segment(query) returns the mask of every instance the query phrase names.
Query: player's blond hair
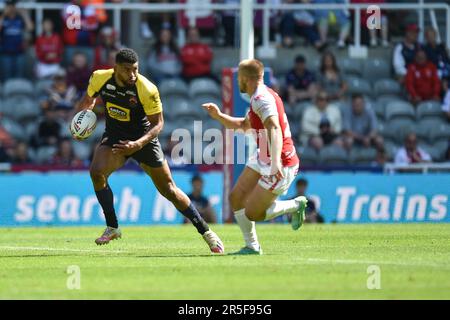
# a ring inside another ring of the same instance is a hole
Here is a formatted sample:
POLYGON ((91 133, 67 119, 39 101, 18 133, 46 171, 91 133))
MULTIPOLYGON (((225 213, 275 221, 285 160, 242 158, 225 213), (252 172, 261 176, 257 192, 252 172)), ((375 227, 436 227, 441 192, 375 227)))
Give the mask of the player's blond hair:
POLYGON ((264 66, 262 62, 256 59, 245 59, 240 62, 239 67, 239 72, 241 72, 244 76, 257 79, 262 79, 264 72, 264 66))

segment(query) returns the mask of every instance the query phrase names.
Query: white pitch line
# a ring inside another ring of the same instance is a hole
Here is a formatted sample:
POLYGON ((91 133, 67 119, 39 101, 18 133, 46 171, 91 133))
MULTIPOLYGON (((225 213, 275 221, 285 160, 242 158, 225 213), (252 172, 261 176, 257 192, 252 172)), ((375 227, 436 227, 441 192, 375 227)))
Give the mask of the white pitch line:
POLYGON ((294 259, 299 260, 307 263, 328 264, 355 264, 378 265, 386 265, 405 266, 416 267, 414 266, 427 267, 431 267, 449 269, 450 267, 449 265, 438 264, 432 263, 410 262, 404 262, 382 261, 372 261, 362 260, 340 259, 332 259, 310 258, 304 259, 294 259))
POLYGON ((11 246, 0 246, 0 250, 21 251, 27 250, 32 251, 49 251, 70 252, 75 252, 96 253, 123 253, 127 251, 109 250, 100 250, 78 249, 62 248, 40 247, 31 247, 11 246))

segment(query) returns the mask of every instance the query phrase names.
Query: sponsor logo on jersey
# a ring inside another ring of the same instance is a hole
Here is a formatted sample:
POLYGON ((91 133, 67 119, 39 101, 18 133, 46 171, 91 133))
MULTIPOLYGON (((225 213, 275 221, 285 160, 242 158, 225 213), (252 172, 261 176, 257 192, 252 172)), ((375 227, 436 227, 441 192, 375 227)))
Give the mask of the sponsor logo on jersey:
POLYGON ((106 96, 110 96, 111 97, 116 98, 116 95, 109 93, 104 90, 102 90, 101 94, 106 96))
POLYGON ((107 101, 106 109, 107 107, 108 115, 115 120, 127 122, 130 121, 130 110, 113 104, 108 102, 107 101))
POLYGON ((109 90, 116 90, 116 87, 114 85, 108 84, 107 83, 106 88, 109 90))
POLYGON ((127 89, 126 94, 134 96, 136 96, 136 93, 130 90, 128 90, 127 89))

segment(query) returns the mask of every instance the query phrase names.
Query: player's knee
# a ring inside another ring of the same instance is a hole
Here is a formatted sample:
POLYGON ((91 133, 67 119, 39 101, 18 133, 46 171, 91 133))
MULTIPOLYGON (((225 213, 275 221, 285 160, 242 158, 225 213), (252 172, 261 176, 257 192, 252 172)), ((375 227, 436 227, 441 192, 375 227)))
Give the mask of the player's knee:
POLYGON ((264 212, 261 212, 252 208, 246 207, 245 209, 245 213, 248 219, 252 221, 260 221, 264 220, 265 215, 264 212))
POLYGON ((99 168, 91 167, 90 170, 90 177, 94 184, 100 184, 106 182, 106 178, 107 178, 106 174, 101 170, 99 168))

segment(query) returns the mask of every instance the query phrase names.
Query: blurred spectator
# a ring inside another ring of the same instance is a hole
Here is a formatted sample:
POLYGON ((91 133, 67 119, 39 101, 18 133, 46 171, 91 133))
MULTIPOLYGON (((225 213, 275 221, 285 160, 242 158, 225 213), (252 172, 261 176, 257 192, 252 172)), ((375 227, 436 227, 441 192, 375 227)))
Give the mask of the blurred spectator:
POLYGON ((30 164, 33 162, 29 155, 29 149, 27 143, 26 143, 22 141, 18 142, 13 151, 13 155, 11 161, 11 163, 16 164, 30 164))
MULTIPOLYGON (((318 22, 320 38, 323 43, 327 43, 328 31, 330 22, 339 25, 340 30, 339 35, 337 46, 341 48, 345 47, 345 41, 347 40, 349 33, 351 24, 347 10, 315 10, 315 17, 318 22)), ((312 0, 312 3, 319 4, 342 4, 346 3, 346 0, 312 0)))
POLYGON ((375 160, 373 164, 377 166, 384 166, 388 161, 388 156, 384 147, 380 147, 382 148, 377 148, 375 160))
POLYGON ((415 24, 409 24, 406 29, 406 34, 404 40, 400 43, 396 45, 394 49, 393 60, 393 64, 396 75, 400 83, 403 83, 406 75, 408 66, 413 63, 415 58, 416 52, 419 48, 418 37, 419 27, 415 24))
POLYGON ((66 77, 66 72, 62 69, 54 76, 52 85, 47 91, 47 95, 46 100, 42 102, 42 107, 44 110, 48 109, 57 110, 61 118, 68 120, 72 112, 76 102, 77 98, 77 93, 76 88, 72 85, 68 85, 66 77))
POLYGON ((0 141, 0 163, 6 163, 11 161, 11 160, 6 150, 0 141))
POLYGON ((158 83, 163 79, 176 77, 180 75, 181 69, 181 65, 178 48, 172 36, 172 33, 170 29, 162 29, 159 36, 158 40, 152 49, 151 53, 148 60, 148 70, 151 78, 158 83))
MULTIPOLYGON (((82 5, 86 7, 90 5, 101 5, 98 7, 94 7, 96 19, 98 23, 103 24, 107 22, 108 18, 107 12, 105 9, 102 5, 106 2, 105 0, 82 0, 82 5)), ((106 1, 108 2, 120 2, 122 1, 106 1)))
POLYGON ((63 29, 62 38, 63 36, 63 41, 66 45, 77 46, 92 46, 95 44, 96 36, 96 32, 99 26, 99 21, 96 12, 96 8, 90 4, 86 4, 81 0, 73 0, 65 6, 62 11, 63 29), (68 9, 73 5, 78 6, 81 12, 81 20, 79 26, 73 25, 75 22, 73 10, 68 9))
POLYGON ((432 160, 430 155, 425 151, 421 148, 417 146, 417 137, 415 133, 409 133, 406 137, 404 142, 404 146, 397 151, 395 158, 395 163, 400 165, 416 163, 431 162, 432 160))
POLYGON ((49 19, 45 19, 42 24, 43 31, 41 35, 37 38, 35 46, 36 55, 37 59, 36 68, 36 77, 40 79, 45 78, 50 78, 59 71, 62 58, 63 54, 63 44, 60 35, 54 32, 53 22, 49 19))
POLYGON ((409 95, 410 101, 414 104, 427 100, 433 100, 440 101, 441 83, 437 73, 437 69, 432 62, 428 61, 425 51, 419 49, 416 54, 414 62, 409 65, 405 82, 406 89, 409 95))
POLYGON ((443 102, 442 109, 448 121, 450 121, 450 89, 448 89, 443 102))
POLYGON ((425 51, 429 61, 430 61, 435 65, 438 70, 438 74, 441 79, 446 82, 450 81, 450 58, 446 46, 442 43, 437 43, 437 34, 435 29, 431 27, 428 27, 425 32, 425 45, 423 45, 423 50, 425 51))
POLYGON ((183 67, 182 70, 182 74, 183 78, 187 81, 200 77, 212 77, 211 72, 211 64, 213 56, 213 53, 211 49, 207 44, 201 43, 198 29, 196 27, 192 27, 188 29, 187 36, 187 44, 182 48, 181 53, 181 59, 183 67))
POLYGON ((306 217, 305 222, 310 223, 323 223, 324 221, 323 217, 320 214, 316 208, 316 204, 315 204, 314 200, 306 196, 306 191, 308 186, 308 182, 305 178, 301 178, 297 180, 296 185, 296 193, 294 198, 299 196, 303 196, 307 197, 308 201, 306 209, 306 217))
POLYGON ((75 86, 79 95, 83 94, 87 88, 88 83, 91 75, 91 71, 88 65, 87 57, 83 52, 78 52, 73 55, 71 65, 67 69, 67 80, 69 85, 75 86))
MULTIPOLYGON (((145 39, 152 39, 154 36, 154 34, 158 34, 161 28, 171 28, 177 23, 176 14, 172 12, 148 12, 142 14, 142 19, 140 25, 140 32, 141 36, 145 39)), ((177 2, 173 0, 140 0, 140 2, 147 3, 164 3, 177 2)))
POLYGON ((95 47, 94 54, 94 71, 100 69, 109 69, 114 67, 115 61, 115 55, 120 48, 120 45, 117 40, 117 35, 115 31, 112 27, 106 26, 101 29, 100 35, 100 39, 99 44, 95 47))
POLYGON ((342 145, 342 141, 338 137, 342 129, 342 120, 339 108, 333 104, 329 104, 327 93, 324 91, 319 91, 315 100, 315 105, 307 108, 304 113, 302 119, 302 132, 301 139, 304 144, 308 144, 317 150, 321 149, 325 145, 334 143, 342 145))
MULTIPOLYGON (((380 31, 381 35, 381 43, 383 47, 389 47, 388 36, 388 18, 386 14, 382 10, 381 15, 381 27, 380 31)), ((370 5, 375 5, 385 3, 388 1, 384 0, 351 0, 351 3, 360 4, 367 4, 367 8, 370 5)), ((378 45, 377 34, 377 29, 369 29, 370 46, 374 47, 378 45)), ((361 26, 362 30, 367 30, 367 23, 369 16, 366 10, 361 10, 361 26)))
POLYGON ((377 121, 375 113, 369 105, 365 102, 364 97, 360 94, 354 94, 352 97, 352 103, 351 108, 346 108, 343 112, 343 122, 344 144, 347 149, 351 149, 353 145, 367 147, 374 146, 378 149, 383 148, 383 139, 377 132, 377 121))
MULTIPOLYGON (((194 175, 191 180, 192 188, 192 192, 188 196, 198 210, 200 214, 207 223, 217 223, 216 213, 211 205, 209 200, 203 194, 203 189, 204 183, 202 178, 198 175, 194 175)), ((187 220, 184 221, 187 222, 187 220)))
MULTIPOLYGON (((297 11, 285 11, 281 20, 280 29, 282 37, 283 45, 287 47, 292 47, 294 43, 293 38, 296 32, 298 33, 306 38, 317 50, 323 50, 325 42, 321 41, 321 39, 318 32, 314 15, 310 11, 306 10, 299 10, 297 11)), ((283 2, 290 3, 294 3, 294 0, 286 0, 283 2)), ((312 2, 310 0, 303 0, 300 2, 307 3, 312 2)))
POLYGON ((35 143, 35 147, 46 146, 56 146, 60 139, 61 135, 61 125, 58 120, 56 111, 52 110, 53 109, 49 109, 44 112, 44 118, 40 122, 38 126, 38 130, 35 143))
POLYGON ((289 104, 293 105, 298 102, 312 99, 317 93, 316 79, 314 74, 306 68, 306 59, 301 54, 295 58, 295 63, 294 68, 290 70, 286 77, 286 83, 288 99, 289 104))
POLYGON ((63 139, 59 142, 57 150, 50 162, 52 165, 65 166, 70 166, 74 167, 82 165, 82 161, 76 157, 73 150, 72 143, 70 139, 63 139))
MULTIPOLYGON (((202 30, 206 29, 213 30, 216 26, 216 17, 213 11, 212 11, 203 7, 200 11, 197 7, 183 11, 179 11, 179 22, 182 28, 192 27, 191 20, 190 18, 193 16, 195 17, 193 25, 202 30)), ((187 3, 201 7, 207 4, 215 2, 214 0, 178 0, 174 2, 187 3)))
POLYGON ((33 29, 33 24, 29 17, 27 12, 21 9, 16 9, 16 0, 6 0, 4 10, 0 17, 0 65, 1 69, 0 76, 0 80, 3 81, 10 78, 25 77, 26 73, 25 48, 25 42, 26 32, 31 32, 33 29))
POLYGON ((3 126, 1 120, 3 116, 0 112, 0 145, 1 145, 5 148, 9 148, 13 146, 15 141, 14 140, 14 139, 8 131, 3 126))
POLYGON ((334 54, 330 52, 326 52, 322 57, 321 61, 320 72, 317 78, 319 87, 328 93, 328 98, 331 100, 337 100, 343 98, 347 91, 347 85, 337 65, 336 60, 334 54))

